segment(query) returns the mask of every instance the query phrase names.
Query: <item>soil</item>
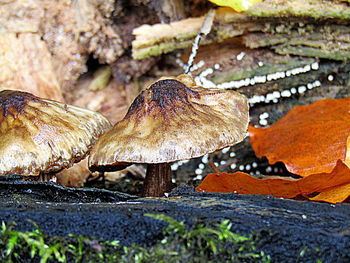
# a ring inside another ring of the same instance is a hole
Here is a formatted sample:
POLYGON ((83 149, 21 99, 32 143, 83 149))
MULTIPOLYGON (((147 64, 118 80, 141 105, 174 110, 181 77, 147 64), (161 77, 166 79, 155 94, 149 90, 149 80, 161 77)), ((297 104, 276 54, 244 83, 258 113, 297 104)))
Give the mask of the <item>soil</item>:
POLYGON ((349 262, 350 236, 350 205, 346 203, 336 205, 298 200, 289 200, 257 195, 218 194, 200 193, 194 191, 192 187, 184 186, 175 188, 170 194, 168 198, 143 198, 105 190, 91 189, 78 189, 62 187, 51 183, 41 183, 9 181, 0 182, 0 220, 7 222, 16 221, 18 229, 23 230, 33 229, 32 221, 36 222, 45 234, 64 236, 70 233, 87 237, 108 240, 117 240, 126 245, 134 243, 141 245, 150 245, 161 237, 161 232, 166 224, 143 215, 147 213, 164 214, 190 225, 197 223, 204 223, 209 225, 227 219, 233 223, 232 230, 239 234, 248 236, 252 234, 260 236, 255 246, 271 256, 272 262, 315 262, 319 259, 323 262, 349 262))

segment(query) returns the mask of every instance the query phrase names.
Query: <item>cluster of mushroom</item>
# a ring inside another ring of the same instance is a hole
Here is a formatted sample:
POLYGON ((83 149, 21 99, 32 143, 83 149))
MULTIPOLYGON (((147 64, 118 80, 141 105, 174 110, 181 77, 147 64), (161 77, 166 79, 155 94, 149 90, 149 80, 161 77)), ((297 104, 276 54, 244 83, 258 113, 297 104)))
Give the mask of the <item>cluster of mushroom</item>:
POLYGON ((48 100, 40 99, 28 93, 16 91, 0 91, 0 175, 10 174, 37 175, 41 173, 55 172, 69 166, 85 157, 90 151, 89 166, 91 171, 114 171, 123 169, 132 164, 136 163, 148 165, 142 196, 161 196, 171 190, 171 163, 181 160, 195 158, 238 143, 244 139, 248 125, 248 103, 246 98, 237 92, 230 90, 209 89, 197 86, 191 77, 185 74, 177 77, 162 78, 141 92, 131 105, 125 117, 111 128, 108 120, 98 113, 48 100))

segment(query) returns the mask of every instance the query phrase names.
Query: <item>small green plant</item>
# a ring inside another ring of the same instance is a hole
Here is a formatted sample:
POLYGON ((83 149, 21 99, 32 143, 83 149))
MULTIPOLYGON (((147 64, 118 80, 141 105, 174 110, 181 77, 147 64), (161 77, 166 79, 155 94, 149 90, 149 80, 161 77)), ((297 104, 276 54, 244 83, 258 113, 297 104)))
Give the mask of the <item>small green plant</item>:
POLYGON ((117 241, 107 241, 95 240, 80 236, 70 235, 66 237, 58 237, 45 235, 33 221, 34 230, 23 232, 15 230, 15 223, 9 224, 2 223, 0 244, 1 254, 1 262, 38 262, 42 263, 51 262, 134 262, 138 263, 149 262, 250 262, 270 262, 270 258, 262 252, 256 251, 252 237, 246 237, 236 234, 231 231, 231 224, 227 219, 211 227, 206 226, 203 224, 196 224, 190 228, 184 223, 164 215, 146 214, 146 216, 162 221, 168 224, 167 228, 162 232, 162 238, 156 242, 152 246, 144 247, 133 244, 129 246, 123 246, 117 241))
POLYGON ((28 231, 24 232, 20 231, 15 231, 15 222, 8 225, 2 222, 0 246, 1 250, 1 262, 38 262, 42 263, 51 262, 115 262, 119 257, 119 253, 108 253, 115 248, 119 248, 119 242, 115 241, 98 241, 79 236, 70 235, 66 238, 45 235, 34 222, 32 222, 35 228, 33 231, 28 231))
POLYGON ((168 223, 168 227, 163 231, 164 236, 160 243, 166 245, 162 248, 172 251, 172 255, 179 255, 166 260, 170 262, 182 262, 182 258, 188 257, 190 262, 203 262, 204 259, 207 262, 270 262, 270 257, 268 256, 262 251, 257 252, 254 246, 254 242, 252 238, 239 235, 231 231, 232 224, 229 220, 225 220, 211 227, 206 226, 202 223, 197 223, 190 229, 187 228, 184 222, 179 222, 172 218, 162 214, 147 214, 145 215, 168 223), (176 233, 176 235, 170 234, 172 233, 176 233))

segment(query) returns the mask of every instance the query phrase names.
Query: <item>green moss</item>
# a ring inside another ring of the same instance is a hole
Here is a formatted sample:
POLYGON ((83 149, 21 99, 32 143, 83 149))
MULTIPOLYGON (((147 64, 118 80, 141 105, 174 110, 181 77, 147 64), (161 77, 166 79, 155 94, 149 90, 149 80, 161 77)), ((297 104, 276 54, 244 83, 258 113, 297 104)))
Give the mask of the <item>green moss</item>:
POLYGON ((117 241, 108 241, 89 239, 84 237, 71 235, 67 237, 47 236, 35 225, 35 230, 23 232, 14 230, 15 225, 2 223, 0 244, 1 252, 1 262, 38 262, 42 263, 51 262, 170 262, 270 262, 270 258, 261 251, 257 251, 254 246, 255 237, 246 237, 236 234, 231 231, 232 224, 227 220, 212 226, 208 226, 198 223, 190 228, 183 222, 179 222, 172 218, 164 215, 149 215, 148 216, 167 223, 168 227, 163 231, 161 239, 155 242, 152 246, 142 247, 137 245, 123 246, 117 241))
POLYGON ((296 0, 292 1, 288 0, 265 0, 254 5, 249 9, 246 12, 248 15, 261 17, 280 16, 305 16, 320 19, 334 18, 339 19, 350 19, 350 9, 346 3, 338 2, 334 1, 318 0, 296 0))
POLYGON ((151 56, 155 56, 159 55, 163 53, 168 53, 177 49, 181 49, 186 48, 192 44, 192 39, 188 40, 181 40, 183 41, 175 40, 170 40, 159 44, 146 47, 138 49, 133 49, 133 51, 132 55, 134 59, 143 59, 151 56))
POLYGON ((350 44, 349 29, 342 26, 336 27, 332 26, 332 27, 319 28, 315 26, 309 25, 308 27, 298 30, 285 26, 283 28, 279 28, 280 33, 273 32, 272 26, 269 31, 274 34, 268 34, 254 33, 245 38, 245 43, 249 48, 254 48, 270 46, 279 54, 286 54, 323 58, 342 61, 347 61, 350 57, 350 44))
POLYGON ((312 57, 324 58, 329 59, 341 61, 347 61, 350 57, 350 52, 345 50, 341 50, 340 48, 330 49, 330 50, 313 47, 303 46, 299 45, 295 46, 291 45, 279 45, 281 46, 277 46, 274 48, 277 54, 290 54, 303 56, 312 57))

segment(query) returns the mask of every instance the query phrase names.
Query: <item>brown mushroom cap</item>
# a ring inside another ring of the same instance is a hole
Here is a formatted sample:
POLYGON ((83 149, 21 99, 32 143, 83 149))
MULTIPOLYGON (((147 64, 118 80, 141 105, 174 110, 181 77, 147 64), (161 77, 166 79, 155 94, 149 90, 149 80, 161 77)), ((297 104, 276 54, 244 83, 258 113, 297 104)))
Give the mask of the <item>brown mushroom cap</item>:
POLYGON ((43 173, 54 172, 70 166, 84 158, 97 139, 110 125, 109 121, 100 114, 80 108, 49 100, 39 98, 29 93, 18 91, 8 90, 0 91, 0 175, 13 174, 30 175, 35 176, 43 173))
POLYGON ((130 163, 166 163, 198 157, 225 147, 236 144, 244 139, 248 125, 249 118, 248 113, 249 108, 247 100, 243 95, 231 90, 209 89, 197 86, 189 75, 181 75, 176 78, 163 78, 150 86, 135 99, 125 117, 111 129, 102 135, 92 150, 89 159, 89 165, 92 170, 108 170, 119 169, 130 163))

